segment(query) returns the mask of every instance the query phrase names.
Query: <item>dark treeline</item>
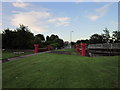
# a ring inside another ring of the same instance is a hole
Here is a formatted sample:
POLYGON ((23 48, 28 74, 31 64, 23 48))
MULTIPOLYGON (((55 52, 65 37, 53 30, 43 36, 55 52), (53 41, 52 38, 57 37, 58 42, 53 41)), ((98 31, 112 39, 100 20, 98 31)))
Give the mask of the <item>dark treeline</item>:
MULTIPOLYGON (((67 44, 63 41, 63 40, 59 38, 59 36, 53 34, 50 36, 46 36, 45 38, 43 34, 38 34, 34 36, 35 35, 31 32, 30 31, 28 27, 23 25, 20 25, 20 27, 15 29, 14 31, 13 31, 9 29, 5 29, 2 34, 2 48, 7 49, 32 49, 34 48, 34 44, 39 44, 40 49, 41 48, 44 48, 48 46, 46 45, 50 45, 54 48, 59 48, 69 45, 67 44)), ((77 40, 77 42, 71 42, 71 45, 74 46, 75 46, 76 43, 83 43, 92 44, 107 43, 120 43, 120 31, 113 31, 111 36, 109 31, 106 27, 105 30, 102 31, 105 33, 100 34, 94 33, 96 34, 91 35, 89 39, 83 40, 77 40)))
POLYGON ((77 40, 76 44, 77 43, 82 43, 93 44, 106 43, 120 43, 120 31, 114 31, 112 32, 112 36, 110 36, 110 33, 108 29, 106 27, 105 30, 102 31, 105 33, 101 34, 98 34, 96 33, 90 36, 90 39, 82 40, 77 40))
POLYGON ((63 40, 61 39, 56 35, 52 34, 51 36, 47 36, 45 40, 45 38, 43 34, 38 34, 34 36, 35 35, 31 32, 30 31, 28 27, 23 25, 20 25, 20 27, 13 31, 9 29, 5 29, 2 34, 2 48, 7 49, 32 49, 34 48, 34 44, 39 44, 39 47, 42 48, 47 47, 45 46, 50 45, 54 48, 61 48, 64 44, 63 40))

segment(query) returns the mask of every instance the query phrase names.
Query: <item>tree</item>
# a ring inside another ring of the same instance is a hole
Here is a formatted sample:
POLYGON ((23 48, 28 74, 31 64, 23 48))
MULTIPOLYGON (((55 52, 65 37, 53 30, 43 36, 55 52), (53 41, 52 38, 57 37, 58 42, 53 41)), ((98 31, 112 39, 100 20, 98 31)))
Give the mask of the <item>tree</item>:
POLYGON ((114 40, 115 38, 115 42, 120 42, 120 31, 113 31, 113 36, 112 34, 113 38, 114 40))
POLYGON ((103 41, 103 42, 107 43, 110 38, 110 36, 109 31, 106 27, 104 31, 103 29, 104 33, 103 35, 102 33, 103 41))
POLYGON ((11 49, 12 49, 12 44, 15 37, 13 34, 12 30, 11 30, 8 28, 4 30, 2 34, 2 48, 11 49))
POLYGON ((41 41, 45 41, 44 35, 42 34, 37 34, 36 37, 40 38, 41 41))
POLYGON ((16 32, 17 30, 16 41, 17 47, 21 49, 32 48, 33 46, 33 42, 34 38, 33 33, 31 33, 28 27, 28 26, 21 25, 19 26, 21 27, 17 28, 16 32))
POLYGON ((46 41, 49 41, 49 38, 51 37, 47 36, 46 39, 46 41))
POLYGON ((53 46, 60 48, 63 46, 63 40, 58 37, 58 36, 53 34, 49 37, 48 35, 46 38, 46 43, 45 40, 44 35, 40 34, 38 34, 34 36, 33 33, 31 33, 29 28, 27 27, 29 26, 21 25, 13 31, 9 29, 5 29, 2 34, 3 48, 8 49, 27 49, 34 48, 34 44, 39 44, 41 48, 42 48, 47 45, 53 44, 53 46))
POLYGON ((68 46, 69 44, 69 42, 67 41, 64 42, 64 47, 68 46))
POLYGON ((52 34, 49 38, 49 36, 46 37, 46 42, 48 45, 52 45, 54 48, 58 47, 56 48, 61 48, 64 44, 63 40, 61 39, 56 35, 52 34))
POLYGON ((64 44, 64 43, 62 39, 57 39, 53 42, 58 43, 57 48, 61 48, 64 44))
POLYGON ((92 44, 103 43, 103 37, 101 35, 97 34, 93 34, 90 38, 90 43, 92 44))
POLYGON ((3 48, 10 49, 22 49, 33 48, 33 42, 34 38, 33 33, 31 33, 27 26, 21 25, 20 26, 20 27, 13 31, 8 29, 5 29, 2 34, 3 46, 3 48))
POLYGON ((71 42, 71 46, 74 47, 75 47, 76 42, 75 44, 75 42, 71 42))
POLYGON ((41 39, 39 37, 35 37, 34 40, 34 44, 41 44, 41 39))
POLYGON ((77 43, 78 44, 82 43, 86 43, 89 44, 89 40, 87 39, 85 40, 77 40, 76 44, 77 43))
POLYGON ((59 43, 54 43, 50 44, 53 48, 57 48, 58 44, 59 43))
POLYGON ((58 39, 60 38, 56 35, 52 34, 49 39, 49 41, 55 41, 53 40, 58 39))
POLYGON ((39 40, 39 47, 42 48, 46 45, 45 39, 43 34, 39 34, 35 35, 35 38, 39 38, 38 42, 39 40))

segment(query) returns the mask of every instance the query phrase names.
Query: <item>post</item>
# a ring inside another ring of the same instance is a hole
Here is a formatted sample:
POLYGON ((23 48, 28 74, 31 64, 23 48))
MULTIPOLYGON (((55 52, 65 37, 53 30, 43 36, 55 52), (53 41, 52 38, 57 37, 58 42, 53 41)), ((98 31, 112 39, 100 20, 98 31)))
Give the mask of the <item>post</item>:
POLYGON ((39 45, 38 44, 34 44, 35 50, 34 48, 34 53, 38 53, 38 49, 39 45))
POLYGON ((71 41, 72 43, 72 32, 74 31, 70 31, 70 48, 72 48, 71 41))
POLYGON ((82 49, 81 50, 81 54, 82 56, 86 56, 86 43, 82 43, 80 44, 82 49))
POLYGON ((80 45, 76 44, 76 52, 79 52, 79 46, 80 45))
POLYGON ((48 46, 48 51, 50 51, 51 50, 51 46, 49 44, 48 46))

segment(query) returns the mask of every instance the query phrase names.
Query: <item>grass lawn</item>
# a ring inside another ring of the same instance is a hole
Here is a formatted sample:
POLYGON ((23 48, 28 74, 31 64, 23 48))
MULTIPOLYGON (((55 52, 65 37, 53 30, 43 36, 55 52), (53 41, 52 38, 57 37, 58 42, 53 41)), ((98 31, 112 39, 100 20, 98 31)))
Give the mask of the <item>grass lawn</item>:
POLYGON ((16 54, 11 51, 3 51, 2 54, 2 59, 9 58, 17 56, 27 55, 28 54, 32 54, 34 52, 30 51, 29 52, 27 51, 28 52, 24 51, 26 52, 20 54, 16 54))
POLYGON ((45 54, 40 54, 24 58, 17 60, 4 63, 2 68, 3 70, 3 84, 2 82, 3 88, 114 88, 118 87, 118 56, 114 56, 94 57, 85 57, 74 55, 62 55, 58 54, 44 53, 45 54))
POLYGON ((68 51, 75 52, 75 48, 71 48, 73 49, 59 49, 55 51, 68 51))
POLYGON ((70 54, 76 55, 80 55, 80 53, 76 53, 76 49, 75 48, 69 49, 70 48, 66 49, 59 49, 54 51, 67 51, 72 53, 70 54))

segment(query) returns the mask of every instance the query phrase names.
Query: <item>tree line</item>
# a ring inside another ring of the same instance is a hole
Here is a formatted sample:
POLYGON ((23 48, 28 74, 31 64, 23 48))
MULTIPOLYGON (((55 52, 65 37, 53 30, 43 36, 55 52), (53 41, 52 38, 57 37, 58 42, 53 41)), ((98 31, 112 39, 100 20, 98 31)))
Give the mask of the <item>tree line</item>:
POLYGON ((19 27, 14 30, 10 30, 9 28, 4 30, 2 33, 2 48, 7 49, 32 49, 34 48, 34 44, 39 44, 39 45, 40 48, 44 48, 48 45, 50 45, 54 48, 60 48, 64 45, 64 41, 58 37, 59 36, 52 34, 51 36, 47 36, 46 39, 43 34, 38 34, 34 36, 34 35, 27 26, 23 25, 19 25, 21 26, 19 27))
MULTIPOLYGON (((105 30, 102 31, 105 33, 99 34, 96 33, 90 36, 90 39, 82 40, 77 40, 76 44, 77 43, 84 43, 93 44, 106 43, 120 43, 120 31, 119 30, 117 31, 113 31, 111 36, 110 33, 110 32, 106 27, 105 30)), ((75 43, 76 42, 72 42, 73 46, 75 43)))
MULTIPOLYGON (((60 39, 58 35, 51 34, 53 35, 49 36, 44 37, 44 36, 45 35, 41 34, 34 35, 27 26, 23 25, 20 25, 19 27, 14 30, 10 30, 9 28, 4 30, 2 33, 2 48, 7 49, 32 49, 34 48, 34 44, 39 44, 40 49, 41 48, 46 48, 48 44, 49 45, 50 45, 54 48, 60 48, 68 45, 62 40, 64 39, 60 39)), ((107 43, 120 43, 120 31, 113 31, 111 36, 109 31, 106 27, 105 30, 102 31, 105 33, 100 34, 94 33, 96 34, 91 35, 89 39, 83 40, 78 40, 75 42, 71 42, 71 45, 74 46, 77 42, 77 44, 82 43, 92 44, 107 43)))

